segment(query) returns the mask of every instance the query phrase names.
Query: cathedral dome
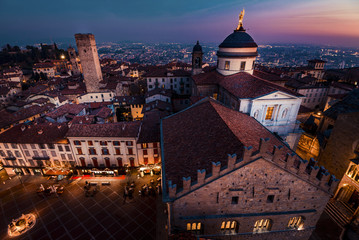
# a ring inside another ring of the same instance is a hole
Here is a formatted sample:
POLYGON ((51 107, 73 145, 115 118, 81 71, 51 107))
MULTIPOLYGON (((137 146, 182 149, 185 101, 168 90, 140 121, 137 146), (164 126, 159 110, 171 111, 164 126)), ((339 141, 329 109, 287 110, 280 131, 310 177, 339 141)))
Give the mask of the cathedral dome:
POLYGON ((234 30, 234 32, 228 36, 226 38, 219 46, 221 48, 244 48, 257 47, 257 45, 253 39, 249 34, 247 34, 243 28, 238 29, 240 30, 234 30))
POLYGON ((202 48, 200 44, 199 46, 199 42, 198 40, 196 44, 193 48, 193 52, 202 52, 202 48))

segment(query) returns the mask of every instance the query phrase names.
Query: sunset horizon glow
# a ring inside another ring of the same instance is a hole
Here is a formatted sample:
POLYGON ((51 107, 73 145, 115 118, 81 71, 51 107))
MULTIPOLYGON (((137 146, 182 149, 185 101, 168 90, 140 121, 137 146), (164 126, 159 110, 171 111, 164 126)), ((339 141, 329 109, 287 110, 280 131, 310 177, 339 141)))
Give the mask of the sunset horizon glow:
POLYGON ((109 1, 99 2, 92 0, 85 1, 81 0, 75 2, 67 0, 62 1, 60 6, 50 6, 45 0, 29 1, 20 1, 2 0, 0 4, 0 19, 3 23, 3 28, 0 40, 0 45, 9 44, 51 41, 59 41, 59 39, 71 39, 76 32, 89 32, 94 33, 98 42, 111 41, 174 42, 193 42, 197 40, 204 42, 220 42, 236 28, 240 11, 245 7, 244 26, 247 30, 259 44, 275 43, 312 44, 333 45, 347 47, 359 47, 359 1, 351 0, 333 1, 335 0, 295 1, 273 0, 233 1, 218 2, 214 0, 192 2, 188 0, 172 2, 157 0, 149 2, 142 0, 130 2, 120 1, 109 1))

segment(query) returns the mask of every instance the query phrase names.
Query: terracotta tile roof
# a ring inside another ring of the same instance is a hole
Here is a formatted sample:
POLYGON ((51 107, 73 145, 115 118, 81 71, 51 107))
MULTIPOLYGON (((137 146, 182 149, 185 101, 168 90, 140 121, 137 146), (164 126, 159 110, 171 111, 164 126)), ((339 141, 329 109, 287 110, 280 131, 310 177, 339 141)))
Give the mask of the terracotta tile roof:
POLYGON ((160 124, 159 120, 146 119, 142 121, 142 123, 141 128, 138 140, 137 139, 137 143, 147 143, 160 142, 160 124))
POLYGON ((203 96, 192 96, 191 95, 190 100, 191 105, 196 103, 197 102, 207 97, 203 96))
POLYGON ((332 107, 328 108, 324 113, 325 116, 333 119, 337 119, 339 115, 346 113, 357 112, 359 112, 359 89, 355 89, 349 93, 348 94, 344 99, 340 101, 335 103, 332 107))
POLYGON ((218 84, 222 75, 220 74, 214 69, 215 70, 213 70, 203 73, 192 76, 192 78, 194 81, 196 85, 211 85, 218 84))
POLYGON ((101 108, 100 108, 96 114, 94 115, 97 117, 103 118, 104 119, 111 116, 112 114, 112 110, 109 108, 105 106, 101 108))
POLYGON ((84 83, 80 83, 78 88, 74 89, 69 89, 68 87, 62 90, 61 89, 61 94, 64 95, 76 95, 85 94, 86 92, 86 88, 84 83))
POLYGON ((182 70, 181 69, 177 70, 169 70, 162 66, 150 70, 149 72, 143 75, 143 77, 167 77, 171 76, 176 77, 190 76, 192 74, 188 71, 182 70))
POLYGON ((36 105, 35 105, 25 108, 23 108, 16 112, 12 114, 14 118, 14 122, 20 121, 38 114, 42 114, 49 111, 55 107, 55 105, 51 103, 48 103, 42 106, 36 105))
POLYGON ((208 85, 217 84, 223 87, 229 92, 240 99, 245 98, 255 98, 272 93, 277 91, 281 91, 290 94, 294 96, 302 96, 301 94, 297 93, 286 88, 255 76, 249 74, 244 72, 240 72, 236 74, 225 76, 221 74, 216 71, 211 72, 203 73, 192 77, 196 85, 208 85))
POLYGON ((75 116, 70 122, 70 124, 93 124, 95 121, 95 116, 93 115, 87 115, 83 116, 75 116))
POLYGON ((206 98, 183 111, 163 119, 161 132, 163 137, 162 139, 166 181, 170 180, 181 189, 183 177, 191 177, 192 181, 196 181, 197 177, 197 170, 205 168, 207 173, 211 173, 212 169, 212 162, 216 162, 220 161, 223 167, 227 165, 228 154, 236 154, 240 158, 242 155, 244 146, 252 146, 254 151, 258 150, 260 138, 269 138, 270 144, 286 147, 284 152, 293 153, 290 149, 273 134, 253 118, 243 113, 228 108, 213 99, 206 98))
POLYGON ((105 106, 109 106, 112 105, 112 102, 107 101, 105 102, 92 102, 88 104, 89 108, 92 109, 96 109, 101 108, 105 106))
POLYGON ((66 136, 69 137, 137 137, 139 132, 140 124, 139 120, 134 122, 109 123, 101 124, 75 124, 71 126, 66 136))
POLYGON ((28 125, 24 124, 18 125, 0 134, 0 142, 7 143, 39 143, 43 144, 50 143, 55 143, 59 141, 64 139, 65 135, 68 130, 67 124, 41 123, 43 124, 36 124, 28 125))
POLYGON ((142 113, 147 112, 152 110, 155 109, 162 111, 172 112, 173 108, 172 109, 172 104, 160 100, 156 100, 149 103, 146 103, 143 108, 142 113))
POLYGON ((356 88, 355 87, 355 86, 352 85, 347 83, 341 82, 332 82, 331 85, 332 86, 336 88, 340 88, 345 90, 350 91, 356 88))
POLYGON ((147 92, 145 95, 146 98, 159 94, 164 96, 171 97, 172 97, 172 90, 163 88, 156 88, 152 90, 147 92))
POLYGON ((253 73, 253 75, 266 80, 273 82, 280 82, 285 81, 288 79, 286 78, 282 78, 278 75, 277 74, 269 73, 258 70, 254 70, 253 73))
POLYGON ((11 89, 7 87, 0 87, 0 95, 7 95, 10 91, 11 89))
POLYGON ((298 113, 309 113, 314 111, 314 110, 309 108, 302 105, 301 105, 299 109, 298 113))
POLYGON ((83 104, 66 104, 59 107, 53 111, 47 114, 46 116, 50 118, 55 119, 62 116, 67 115, 75 115, 75 116, 81 112, 84 108, 87 108, 87 106, 83 104))

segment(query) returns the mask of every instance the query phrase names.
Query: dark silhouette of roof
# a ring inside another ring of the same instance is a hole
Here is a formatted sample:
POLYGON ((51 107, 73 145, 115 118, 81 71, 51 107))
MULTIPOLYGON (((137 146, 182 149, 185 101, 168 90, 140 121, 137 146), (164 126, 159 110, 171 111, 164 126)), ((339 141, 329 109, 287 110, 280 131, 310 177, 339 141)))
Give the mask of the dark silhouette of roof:
POLYGON ((253 39, 250 35, 246 33, 244 29, 240 29, 242 30, 234 30, 234 32, 227 37, 219 46, 221 48, 243 48, 254 47, 258 47, 254 40, 253 39))

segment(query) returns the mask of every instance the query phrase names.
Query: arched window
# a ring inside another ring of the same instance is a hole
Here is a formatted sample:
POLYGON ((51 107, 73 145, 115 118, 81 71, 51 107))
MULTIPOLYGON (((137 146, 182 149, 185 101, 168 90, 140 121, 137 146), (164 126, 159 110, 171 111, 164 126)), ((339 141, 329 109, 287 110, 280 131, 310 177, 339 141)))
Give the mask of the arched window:
POLYGON ((224 234, 237 233, 238 229, 238 225, 237 221, 223 221, 221 225, 221 230, 224 234))
POLYGON ((258 118, 259 114, 259 110, 256 110, 254 113, 253 117, 256 119, 258 118))
POLYGON ((286 118, 288 113, 288 109, 286 108, 285 108, 282 113, 282 119, 286 118))
POLYGON ((258 233, 267 232, 271 230, 272 222, 270 219, 261 219, 256 221, 254 226, 253 233, 258 233))
POLYGON ((289 222, 288 220, 288 226, 286 226, 290 229, 302 229, 304 224, 304 217, 300 216, 298 217, 294 217, 290 218, 289 222))
POLYGON ((201 223, 202 222, 196 222, 192 223, 187 223, 187 231, 190 231, 196 234, 201 234, 203 229, 203 227, 201 223))

